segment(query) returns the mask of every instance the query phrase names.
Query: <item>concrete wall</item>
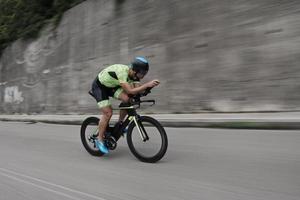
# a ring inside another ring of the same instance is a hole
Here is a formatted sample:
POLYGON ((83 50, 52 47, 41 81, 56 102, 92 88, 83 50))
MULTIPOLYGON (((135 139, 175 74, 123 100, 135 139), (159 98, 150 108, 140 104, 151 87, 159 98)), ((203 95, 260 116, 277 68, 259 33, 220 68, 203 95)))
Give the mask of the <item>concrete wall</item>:
POLYGON ((145 112, 159 112, 244 111, 261 111, 300 110, 300 1, 292 0, 188 0, 184 1, 174 0, 147 0, 143 1, 133 0, 89 0, 66 12, 61 22, 55 31, 51 31, 51 27, 45 28, 38 39, 30 41, 17 41, 6 49, 0 60, 0 113, 96 113, 97 109, 95 102, 87 93, 96 74, 105 66, 116 63, 128 64, 134 55, 144 55, 150 59, 151 69, 147 79, 157 78, 161 80, 161 84, 149 97, 155 98, 159 104, 145 112))

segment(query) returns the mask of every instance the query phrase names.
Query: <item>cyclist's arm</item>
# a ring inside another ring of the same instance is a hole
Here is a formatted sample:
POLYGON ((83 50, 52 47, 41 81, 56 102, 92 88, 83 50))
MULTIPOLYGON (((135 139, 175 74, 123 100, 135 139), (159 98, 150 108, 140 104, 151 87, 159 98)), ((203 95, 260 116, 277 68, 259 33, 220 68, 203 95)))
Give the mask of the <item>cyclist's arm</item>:
POLYGON ((147 89, 148 85, 146 84, 144 84, 140 86, 136 87, 132 87, 129 83, 125 82, 121 83, 120 84, 120 85, 124 90, 127 94, 131 94, 134 95, 143 91, 147 89))

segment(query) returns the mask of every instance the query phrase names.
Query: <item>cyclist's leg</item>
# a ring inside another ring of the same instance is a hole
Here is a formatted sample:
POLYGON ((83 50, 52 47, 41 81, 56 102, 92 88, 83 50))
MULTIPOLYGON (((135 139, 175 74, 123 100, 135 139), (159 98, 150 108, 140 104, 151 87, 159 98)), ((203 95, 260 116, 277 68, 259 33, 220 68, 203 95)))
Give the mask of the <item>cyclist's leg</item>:
MULTIPOLYGON (((128 103, 129 99, 128 95, 124 92, 122 92, 119 96, 119 100, 120 100, 125 103, 128 103)), ((122 122, 123 122, 127 114, 127 111, 123 109, 123 111, 121 108, 119 115, 119 121, 122 122)))
POLYGON ((97 84, 97 79, 93 82, 92 86, 92 90, 93 96, 96 100, 98 106, 102 115, 98 125, 98 129, 99 134, 98 139, 101 141, 103 141, 105 132, 108 124, 112 115, 112 110, 111 103, 109 99, 110 89, 105 87, 105 86, 97 84))
POLYGON ((98 139, 101 141, 105 140, 104 139, 104 135, 110 120, 112 116, 112 107, 109 105, 110 106, 100 107, 101 113, 102 115, 98 125, 99 129, 99 134, 98 139))
MULTIPOLYGON (((128 94, 123 91, 124 90, 120 88, 115 92, 114 97, 120 100, 125 103, 128 103, 129 102, 129 98, 128 94)), ((126 110, 122 110, 121 108, 119 116, 119 122, 123 122, 123 121, 125 118, 127 114, 127 111, 126 110)))

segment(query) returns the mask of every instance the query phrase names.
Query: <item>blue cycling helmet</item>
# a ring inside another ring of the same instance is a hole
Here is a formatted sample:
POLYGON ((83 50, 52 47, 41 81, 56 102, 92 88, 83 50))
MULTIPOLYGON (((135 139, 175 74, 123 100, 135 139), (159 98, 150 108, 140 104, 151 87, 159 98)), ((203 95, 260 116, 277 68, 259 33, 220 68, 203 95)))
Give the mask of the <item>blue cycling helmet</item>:
POLYGON ((145 75, 149 70, 149 64, 147 60, 143 57, 142 57, 138 56, 140 57, 135 57, 135 58, 131 64, 133 71, 137 72, 135 73, 140 73, 145 75))

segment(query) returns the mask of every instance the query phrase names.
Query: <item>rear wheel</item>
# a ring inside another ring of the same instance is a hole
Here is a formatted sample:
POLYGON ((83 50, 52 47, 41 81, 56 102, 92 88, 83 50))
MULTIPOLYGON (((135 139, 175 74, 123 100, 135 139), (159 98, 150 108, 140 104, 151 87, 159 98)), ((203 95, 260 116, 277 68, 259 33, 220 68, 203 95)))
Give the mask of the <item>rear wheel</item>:
POLYGON ((141 116, 137 122, 141 128, 140 131, 146 133, 147 137, 144 141, 139 130, 135 123, 131 123, 129 126, 127 136, 127 142, 130 149, 134 156, 143 162, 154 163, 160 160, 165 154, 167 150, 168 145, 168 141, 166 133, 162 125, 158 121, 153 118, 146 116, 141 116))
POLYGON ((96 146, 95 143, 95 139, 97 139, 98 133, 98 127, 99 119, 95 117, 90 117, 86 119, 85 119, 82 124, 81 127, 81 133, 80 131, 81 139, 82 143, 85 148, 91 155, 96 156, 101 156, 103 155, 96 146))

